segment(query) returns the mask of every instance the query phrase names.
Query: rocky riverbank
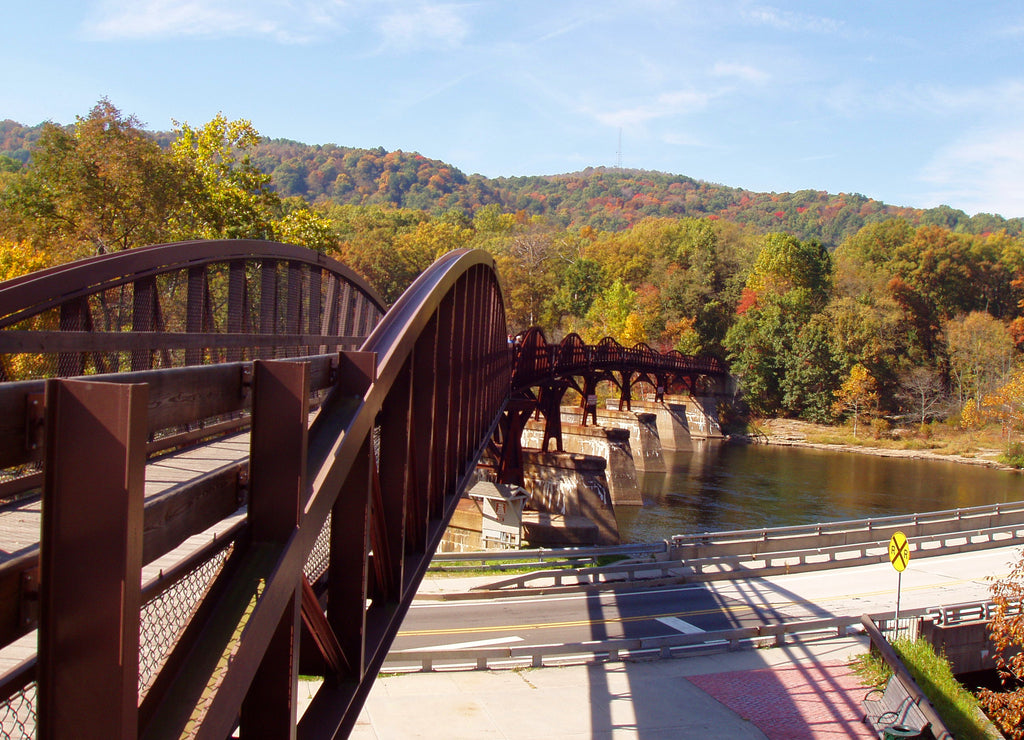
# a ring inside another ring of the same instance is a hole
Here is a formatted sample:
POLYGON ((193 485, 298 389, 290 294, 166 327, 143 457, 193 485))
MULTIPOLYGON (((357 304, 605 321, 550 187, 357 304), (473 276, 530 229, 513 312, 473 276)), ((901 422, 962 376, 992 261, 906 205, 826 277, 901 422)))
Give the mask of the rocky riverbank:
POLYGON ((940 460, 1016 472, 1023 472, 999 462, 1000 449, 979 446, 960 453, 943 452, 927 449, 915 449, 899 447, 873 446, 869 437, 855 444, 838 442, 814 441, 828 437, 849 436, 846 432, 824 425, 789 419, 768 419, 752 423, 750 440, 755 443, 762 443, 785 446, 794 446, 907 459, 940 460))

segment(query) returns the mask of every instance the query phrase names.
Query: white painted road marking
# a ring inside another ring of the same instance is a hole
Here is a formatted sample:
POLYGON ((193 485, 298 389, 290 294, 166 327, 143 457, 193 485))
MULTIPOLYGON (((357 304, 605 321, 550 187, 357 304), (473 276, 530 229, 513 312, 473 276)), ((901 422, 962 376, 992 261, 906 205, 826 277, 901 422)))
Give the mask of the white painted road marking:
POLYGON ((490 646, 512 643, 521 641, 524 639, 515 635, 511 637, 495 638, 468 642, 413 648, 402 651, 405 652, 425 652, 439 650, 451 650, 467 648, 490 646))
POLYGON ((696 634, 705 632, 706 631, 698 627, 677 617, 658 617, 657 621, 684 634, 696 634))

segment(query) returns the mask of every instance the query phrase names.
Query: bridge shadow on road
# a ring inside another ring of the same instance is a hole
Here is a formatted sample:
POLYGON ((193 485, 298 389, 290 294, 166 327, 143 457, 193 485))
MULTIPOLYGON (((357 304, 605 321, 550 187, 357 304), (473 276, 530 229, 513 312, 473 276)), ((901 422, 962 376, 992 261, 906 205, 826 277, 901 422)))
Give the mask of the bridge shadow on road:
MULTIPOLYGON (((671 659, 641 659, 593 664, 587 668, 591 738, 628 737, 651 739, 691 737, 770 738, 780 740, 875 737, 862 722, 860 702, 867 690, 847 666, 849 657, 867 651, 866 637, 791 642, 780 647, 728 651, 724 646, 688 648, 687 657, 671 659)), ((783 618, 832 616, 826 609, 800 601, 799 597, 774 584, 740 582, 732 583, 727 596, 699 585, 680 592, 674 608, 660 610, 660 618, 638 618, 629 592, 594 593, 588 601, 591 640, 651 637, 679 631, 725 630, 777 622, 783 618)))

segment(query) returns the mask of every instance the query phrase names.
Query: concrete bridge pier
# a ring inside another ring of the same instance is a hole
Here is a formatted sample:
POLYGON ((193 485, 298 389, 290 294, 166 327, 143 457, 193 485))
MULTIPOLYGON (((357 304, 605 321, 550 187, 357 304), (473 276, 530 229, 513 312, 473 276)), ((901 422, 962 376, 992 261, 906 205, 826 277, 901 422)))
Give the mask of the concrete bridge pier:
POLYGON ((619 535, 614 512, 613 498, 607 485, 605 460, 592 455, 524 450, 524 487, 530 496, 528 503, 532 511, 523 511, 523 535, 533 546, 598 545, 619 545, 619 535))
MULTIPOLYGON (((628 430, 601 426, 570 424, 562 424, 563 451, 602 458, 606 461, 606 475, 612 505, 642 505, 643 501, 640 493, 635 464, 628 430)), ((522 434, 522 445, 539 451, 543 443, 544 425, 541 421, 529 420, 522 434)))
MULTIPOLYGON (((629 434, 629 444, 635 469, 642 472, 662 472, 666 471, 656 414, 644 411, 620 411, 616 409, 597 409, 598 426, 628 430, 629 434)), ((580 425, 582 420, 579 408, 562 406, 561 413, 563 425, 580 425)))
POLYGON ((670 450, 691 450, 693 438, 708 439, 721 439, 723 436, 717 415, 717 403, 715 397, 665 396, 664 401, 659 402, 651 400, 635 400, 630 403, 634 411, 653 413, 656 417, 656 427, 663 448, 670 450))

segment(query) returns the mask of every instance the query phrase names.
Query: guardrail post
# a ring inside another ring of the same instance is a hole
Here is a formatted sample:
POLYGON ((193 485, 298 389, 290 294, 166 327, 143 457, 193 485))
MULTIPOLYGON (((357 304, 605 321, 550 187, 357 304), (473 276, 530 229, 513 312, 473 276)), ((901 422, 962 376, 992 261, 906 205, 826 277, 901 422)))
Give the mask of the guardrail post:
POLYGON ((39 642, 38 738, 109 738, 136 737, 138 729, 139 625, 148 386, 49 379, 46 385, 46 458, 43 493, 41 543, 41 610, 39 642))
MULTIPOLYGON (((293 534, 299 522, 302 503, 306 492, 305 479, 308 438, 309 367, 306 363, 257 361, 253 362, 253 422, 250 445, 250 494, 248 515, 253 546, 263 544, 284 545, 293 534)), ((286 607, 242 705, 240 723, 242 737, 295 737, 301 603, 301 580, 286 607)))

